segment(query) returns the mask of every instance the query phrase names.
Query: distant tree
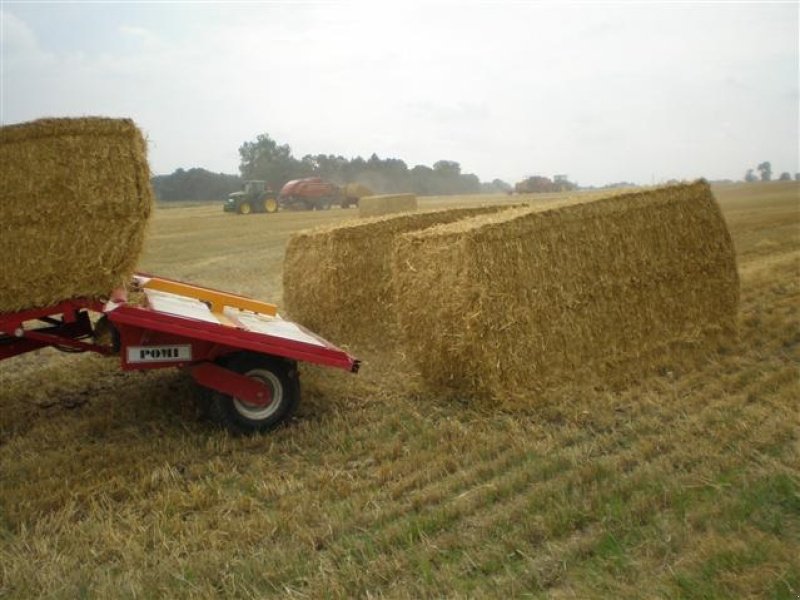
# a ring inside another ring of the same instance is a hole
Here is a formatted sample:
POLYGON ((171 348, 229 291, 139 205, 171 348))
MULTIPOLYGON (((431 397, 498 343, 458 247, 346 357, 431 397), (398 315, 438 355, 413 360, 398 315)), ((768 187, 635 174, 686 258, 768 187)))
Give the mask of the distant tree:
POLYGON ((630 188, 634 188, 638 186, 634 183, 625 181, 621 181, 619 182, 615 182, 604 185, 602 189, 630 188))
POLYGON ((346 173, 346 166, 348 162, 344 157, 340 156, 319 154, 315 156, 309 155, 304 156, 301 161, 303 176, 317 176, 335 183, 341 184, 348 183, 346 173))
POLYGON ((558 191, 570 191, 578 188, 578 184, 569 180, 567 175, 555 175, 553 178, 554 185, 558 188, 558 191))
POLYGON ((795 181, 800 181, 800 172, 796 172, 798 173, 795 173, 794 178, 795 181))
POLYGON ((751 183, 757 181, 758 178, 756 176, 753 169, 748 169, 745 176, 745 181, 751 183))
POLYGON ((789 172, 782 172, 780 176, 779 177, 779 181, 791 181, 791 176, 789 172))
POLYGON ((290 147, 286 144, 280 145, 267 134, 261 134, 252 142, 246 142, 239 148, 240 160, 240 171, 243 179, 265 180, 273 190, 279 190, 286 181, 302 176, 305 172, 304 165, 292 156, 290 147))
POLYGON ((213 173, 201 168, 194 168, 187 170, 180 168, 169 175, 161 175, 152 177, 151 182, 155 195, 159 201, 188 201, 219 200, 225 198, 230 192, 238 190, 241 186, 241 180, 240 176, 217 173, 213 173))
POLYGON ((513 186, 506 182, 498 178, 494 178, 491 182, 485 182, 481 184, 481 191, 484 193, 508 193, 513 190, 513 186))
POLYGON ((377 193, 413 192, 420 195, 466 194, 479 193, 483 187, 477 175, 463 172, 459 163, 451 160, 439 160, 431 167, 418 165, 411 169, 403 160, 395 158, 381 158, 374 152, 366 160, 359 156, 349 160, 341 156, 320 154, 306 154, 300 161, 293 157, 289 146, 279 144, 267 134, 260 134, 254 141, 246 142, 239 148, 240 158, 240 170, 242 178, 266 180, 275 191, 279 190, 287 180, 302 177, 317 176, 339 184, 357 182, 365 185, 377 193))
POLYGON ((481 190, 481 183, 479 179, 476 175, 469 173, 464 173, 459 175, 456 181, 456 193, 463 194, 470 194, 479 193, 481 190))
POLYGON ((563 175, 558 175, 555 182, 548 177, 540 176, 531 176, 522 181, 517 183, 514 188, 517 193, 547 193, 567 191, 572 190, 577 188, 577 184, 571 182, 563 175))
POLYGON ((553 180, 554 185, 557 189, 557 191, 569 191, 577 189, 578 185, 568 179, 568 176, 564 174, 554 175, 553 180))
POLYGON ((363 183, 374 191, 380 193, 406 192, 411 191, 410 173, 406 164, 403 160, 393 158, 381 159, 377 154, 373 153, 368 160, 358 157, 350 161, 344 169, 346 181, 363 183))
POLYGON ((393 191, 399 191, 403 192, 408 191, 410 183, 409 180, 409 170, 407 165, 403 160, 394 158, 387 158, 380 162, 378 169, 381 174, 387 188, 393 191))
POLYGON ((760 173, 762 181, 771 181, 772 171, 771 165, 769 161, 765 161, 758 165, 757 169, 760 173))
POLYGON ((447 160, 440 160, 433 164, 433 169, 435 172, 445 176, 457 176, 461 174, 461 168, 458 162, 447 160))

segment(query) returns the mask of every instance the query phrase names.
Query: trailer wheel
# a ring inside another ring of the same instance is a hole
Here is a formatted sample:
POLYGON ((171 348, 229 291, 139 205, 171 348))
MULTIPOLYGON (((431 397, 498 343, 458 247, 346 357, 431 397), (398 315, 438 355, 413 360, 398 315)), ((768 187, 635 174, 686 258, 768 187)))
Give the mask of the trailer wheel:
POLYGON ((298 404, 300 396, 300 387, 296 364, 267 357, 262 355, 245 353, 237 355, 223 366, 236 372, 262 381, 271 388, 272 402, 264 407, 251 405, 235 397, 217 392, 213 392, 209 413, 212 418, 234 434, 245 434, 270 430, 290 417, 298 404))

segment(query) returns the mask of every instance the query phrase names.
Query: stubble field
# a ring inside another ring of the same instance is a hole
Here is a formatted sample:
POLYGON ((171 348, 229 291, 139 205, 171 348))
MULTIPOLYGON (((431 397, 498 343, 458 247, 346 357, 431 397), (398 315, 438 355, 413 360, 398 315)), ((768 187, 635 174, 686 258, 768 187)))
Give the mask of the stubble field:
MULTIPOLYGON (((197 417, 191 381, 178 371, 123 374, 112 359, 47 351, 0 362, 0 597, 171 597, 464 597, 797 598, 800 592, 800 188, 796 182, 715 187, 734 240, 742 286, 739 341, 696 371, 662 373, 620 392, 596 387, 566 387, 532 399, 529 407, 513 411, 477 410, 464 403, 429 396, 398 355, 368 355, 358 376, 308 367, 302 369, 303 401, 292 423, 265 436, 233 438, 197 417)), ((242 217, 225 214, 215 205, 157 209, 141 266, 142 270, 280 302, 282 250, 291 231, 353 217, 355 211, 293 212, 242 217)), ((425 206, 519 201, 499 196, 424 199, 425 206)))

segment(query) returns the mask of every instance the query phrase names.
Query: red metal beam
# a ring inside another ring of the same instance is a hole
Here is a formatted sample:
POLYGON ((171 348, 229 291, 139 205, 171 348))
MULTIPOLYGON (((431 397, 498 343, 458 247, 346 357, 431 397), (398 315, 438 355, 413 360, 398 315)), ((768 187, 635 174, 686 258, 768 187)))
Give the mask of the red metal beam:
POLYGON ((201 385, 239 399, 247 404, 260 407, 268 406, 272 401, 271 388, 259 380, 242 375, 209 362, 203 362, 191 368, 191 373, 196 382, 201 385))

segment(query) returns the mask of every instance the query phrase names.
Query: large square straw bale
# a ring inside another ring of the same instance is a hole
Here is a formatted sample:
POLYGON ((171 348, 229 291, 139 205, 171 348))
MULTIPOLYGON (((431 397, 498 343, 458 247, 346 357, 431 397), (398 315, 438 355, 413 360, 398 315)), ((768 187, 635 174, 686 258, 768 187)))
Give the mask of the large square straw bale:
POLYGON ((341 224, 302 231, 291 236, 287 244, 283 273, 283 309, 291 318, 340 344, 372 348, 396 346, 396 318, 392 292, 391 269, 392 243, 396 235, 442 223, 447 223, 473 215, 493 213, 510 207, 496 205, 444 210, 436 210, 350 221, 341 224))
POLYGON ((0 313, 45 306, 75 297, 101 297, 124 282, 133 271, 142 247, 147 221, 153 202, 144 140, 132 120, 93 118, 47 119, 0 128, 0 262, 0 313))
POLYGON ((360 217, 371 217, 404 212, 415 211, 418 207, 416 195, 410 194, 403 194, 368 196, 360 198, 358 208, 360 217))
POLYGON ((433 389, 484 398, 522 394, 581 379, 615 385, 640 374, 702 354, 735 336, 739 286, 731 237, 708 185, 703 182, 669 187, 586 202, 576 201, 541 207, 526 207, 397 236, 393 261, 396 308, 407 352, 417 363, 424 378, 433 389))

